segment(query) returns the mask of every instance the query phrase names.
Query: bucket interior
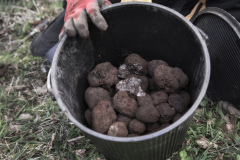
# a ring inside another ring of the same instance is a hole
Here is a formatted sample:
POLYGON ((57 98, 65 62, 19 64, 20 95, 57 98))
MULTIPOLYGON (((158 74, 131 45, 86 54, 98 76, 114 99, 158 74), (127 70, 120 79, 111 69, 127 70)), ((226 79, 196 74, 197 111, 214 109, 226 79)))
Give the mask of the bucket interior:
POLYGON ((136 53, 148 61, 159 59, 166 61, 171 66, 180 68, 189 76, 189 84, 187 89, 191 97, 191 105, 195 102, 201 92, 203 85, 206 80, 206 62, 204 54, 205 49, 192 26, 188 25, 184 19, 178 17, 174 11, 162 6, 161 7, 147 6, 135 3, 131 5, 116 5, 102 10, 102 14, 105 18, 109 26, 108 30, 104 32, 100 31, 89 21, 90 38, 82 39, 78 37, 74 38, 63 38, 62 46, 58 49, 53 62, 55 73, 52 77, 56 80, 52 82, 58 84, 54 92, 59 92, 59 97, 67 108, 72 116, 81 124, 86 125, 84 117, 84 112, 87 107, 84 98, 85 89, 88 87, 87 76, 94 67, 99 63, 107 61, 111 62, 115 67, 119 67, 130 53, 136 53))

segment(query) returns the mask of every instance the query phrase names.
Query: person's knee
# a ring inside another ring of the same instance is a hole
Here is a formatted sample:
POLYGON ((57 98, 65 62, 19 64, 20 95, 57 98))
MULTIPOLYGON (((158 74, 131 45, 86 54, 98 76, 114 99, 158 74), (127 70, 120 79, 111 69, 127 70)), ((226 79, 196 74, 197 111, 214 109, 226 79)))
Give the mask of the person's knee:
POLYGON ((35 38, 34 39, 31 44, 30 49, 31 52, 33 56, 35 56, 44 57, 46 53, 48 50, 46 46, 45 47, 44 42, 41 41, 41 37, 42 35, 41 33, 35 38))

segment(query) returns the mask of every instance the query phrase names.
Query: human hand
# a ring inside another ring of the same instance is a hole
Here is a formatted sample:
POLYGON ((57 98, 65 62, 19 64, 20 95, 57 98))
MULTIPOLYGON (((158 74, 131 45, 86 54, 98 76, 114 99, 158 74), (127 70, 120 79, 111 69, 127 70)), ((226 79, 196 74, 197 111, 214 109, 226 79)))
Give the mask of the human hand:
POLYGON ((67 0, 67 7, 64 20, 64 26, 59 36, 60 41, 64 35, 65 34, 66 34, 70 37, 74 37, 78 34, 80 37, 85 38, 89 36, 89 33, 87 19, 87 15, 89 15, 89 16, 92 21, 99 29, 103 31, 107 30, 108 26, 105 20, 101 14, 100 12, 100 8, 108 5, 111 4, 108 0, 67 0))

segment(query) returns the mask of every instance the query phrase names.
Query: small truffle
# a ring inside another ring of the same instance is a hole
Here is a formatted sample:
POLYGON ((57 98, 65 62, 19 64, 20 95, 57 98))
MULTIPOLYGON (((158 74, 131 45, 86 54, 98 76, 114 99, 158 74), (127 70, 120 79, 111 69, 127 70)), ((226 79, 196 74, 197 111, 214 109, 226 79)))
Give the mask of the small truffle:
POLYGON ((88 76, 88 81, 90 85, 95 87, 104 85, 111 86, 117 84, 118 80, 119 82, 118 75, 118 71, 116 67, 112 66, 113 65, 109 62, 104 62, 106 63, 101 63, 96 66, 90 73, 88 76))
POLYGON ((107 134, 111 136, 118 137, 127 137, 128 135, 128 131, 126 125, 122 122, 116 122, 114 123, 110 126, 107 134))
POLYGON ((167 103, 163 103, 155 107, 158 109, 158 110, 160 114, 159 121, 161 123, 168 123, 173 119, 176 114, 176 112, 174 108, 171 108, 169 104, 167 103))
POLYGON ((117 116, 117 121, 120 122, 126 123, 125 124, 127 127, 132 119, 124 115, 120 114, 117 116))
POLYGON ((150 123, 146 124, 147 128, 147 130, 146 128, 147 132, 150 132, 151 133, 156 131, 159 130, 160 126, 157 122, 153 123, 150 123))
POLYGON ((177 94, 171 94, 169 97, 168 101, 171 106, 175 109, 177 113, 181 113, 184 112, 187 107, 186 105, 185 107, 186 102, 185 104, 183 97, 181 95, 177 94))
POLYGON ((181 95, 184 101, 184 105, 187 107, 190 103, 190 96, 188 92, 186 91, 181 91, 179 94, 181 95))
POLYGON ((141 76, 133 74, 131 75, 130 75, 125 79, 128 79, 134 77, 141 80, 140 85, 141 89, 145 92, 147 91, 149 83, 148 80, 148 78, 144 76, 141 76))
POLYGON ((187 85, 189 80, 188 77, 180 68, 176 67, 172 69, 172 72, 175 77, 178 81, 179 82, 179 86, 182 88, 186 87, 186 85, 187 85))
POLYGON ((178 81, 172 73, 172 67, 171 67, 164 65, 159 65, 159 67, 158 65, 154 71, 154 76, 153 78, 156 85, 158 89, 165 89, 166 91, 170 93, 174 93, 175 91, 179 90, 179 83, 178 81))
POLYGON ((159 116, 160 116, 159 112, 155 107, 153 104, 153 103, 150 96, 148 95, 147 95, 143 97, 138 97, 138 103, 140 107, 140 109, 139 107, 136 113, 136 118, 141 121, 145 123, 153 123, 157 121, 158 121, 159 116))
POLYGON ((104 101, 99 102, 96 107, 92 110, 92 129, 97 132, 101 133, 105 133, 107 132, 109 128, 112 123, 116 122, 117 118, 117 116, 112 106, 112 105, 111 101, 107 100, 102 100, 104 101))
POLYGON ((161 60, 153 60, 149 62, 148 65, 148 74, 151 76, 153 76, 155 68, 160 65, 164 65, 168 66, 169 65, 165 62, 161 60))
POLYGON ((89 109, 88 108, 85 112, 85 118, 87 122, 87 123, 91 128, 92 124, 92 111, 89 109))
POLYGON ((151 97, 153 102, 155 106, 161 104, 162 103, 166 103, 168 100, 168 96, 165 92, 161 91, 157 91, 159 92, 155 92, 151 94, 151 97))
POLYGON ((134 118, 137 110, 138 108, 136 100, 129 97, 126 91, 120 91, 116 93, 113 100, 114 106, 113 106, 115 110, 126 116, 130 118, 134 118))
POLYGON ((88 106, 91 110, 101 101, 106 99, 108 100, 110 99, 110 95, 108 91, 100 87, 91 87, 87 88, 87 89, 85 93, 85 100, 88 106))
POLYGON ((161 125, 159 130, 161 130, 171 125, 172 124, 163 124, 161 125))
POLYGON ((144 133, 145 129, 146 129, 146 125, 138 120, 137 119, 133 119, 129 124, 129 129, 130 133, 135 134, 140 134, 144 133))
POLYGON ((131 73, 141 75, 145 75, 143 76, 147 75, 147 63, 148 65, 147 61, 142 58, 137 54, 133 54, 135 53, 131 54, 127 57, 126 58, 124 62, 127 66, 127 67, 131 73))
POLYGON ((182 116, 183 115, 177 114, 176 115, 173 120, 173 123, 180 119, 182 116))

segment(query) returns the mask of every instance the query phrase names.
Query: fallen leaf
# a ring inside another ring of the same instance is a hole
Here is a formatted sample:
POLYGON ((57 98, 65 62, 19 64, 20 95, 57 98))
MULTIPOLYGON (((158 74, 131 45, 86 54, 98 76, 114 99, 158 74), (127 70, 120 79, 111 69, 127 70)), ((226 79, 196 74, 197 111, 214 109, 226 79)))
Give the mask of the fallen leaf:
POLYGON ((16 85, 18 86, 13 86, 14 89, 19 90, 25 89, 30 87, 30 85, 16 85))
POLYGON ((223 160, 223 157, 224 153, 220 154, 218 156, 215 160, 223 160))
POLYGON ((80 136, 69 140, 66 141, 69 143, 76 141, 81 140, 85 137, 84 136, 80 136))
POLYGON ((200 139, 196 141, 198 145, 199 145, 203 148, 205 149, 209 147, 209 143, 208 139, 207 139, 203 137, 203 138, 200 139))
POLYGON ((47 88, 46 84, 41 87, 37 87, 35 90, 35 92, 39 95, 43 95, 47 94, 47 88))
POLYGON ((224 117, 224 118, 226 122, 226 127, 228 134, 234 133, 235 126, 236 120, 236 119, 235 115, 228 115, 230 116, 227 115, 225 116, 224 117))
POLYGON ((18 119, 25 120, 30 120, 34 118, 31 114, 21 114, 18 118, 18 119))
POLYGON ((80 150, 75 150, 75 153, 81 158, 87 157, 86 156, 86 152, 85 154, 86 150, 84 149, 78 149, 80 150))
POLYGON ((49 149, 50 151, 52 149, 53 141, 55 140, 56 134, 57 133, 53 133, 52 136, 49 149))
POLYGON ((8 129, 8 131, 14 131, 18 132, 20 127, 23 125, 14 125, 11 123, 10 122, 8 129))
POLYGON ((31 91, 28 89, 22 92, 26 93, 28 96, 32 96, 33 95, 31 91))

